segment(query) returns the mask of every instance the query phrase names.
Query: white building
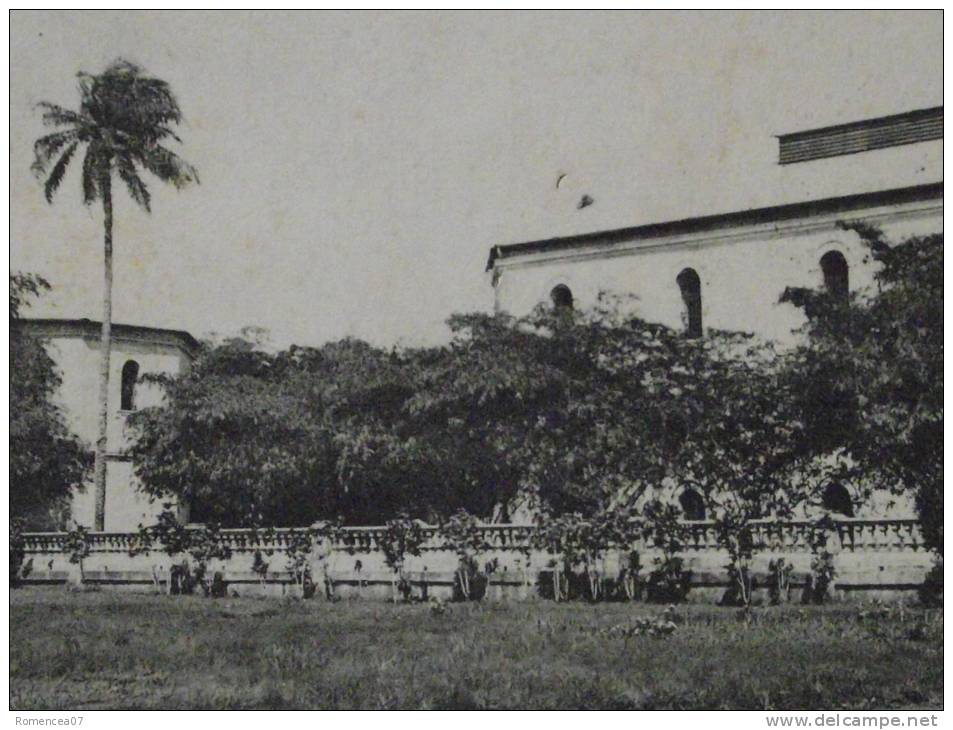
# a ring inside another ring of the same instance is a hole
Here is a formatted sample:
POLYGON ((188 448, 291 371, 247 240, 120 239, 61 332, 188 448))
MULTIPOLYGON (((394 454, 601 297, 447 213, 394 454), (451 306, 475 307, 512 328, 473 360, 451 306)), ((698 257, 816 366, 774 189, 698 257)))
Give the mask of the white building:
POLYGON ((709 328, 748 331, 782 343, 792 341, 792 331, 804 323, 803 314, 792 305, 778 303, 786 287, 848 286, 851 291, 862 291, 873 283, 873 268, 857 235, 839 228, 839 222, 861 220, 879 227, 893 240, 942 231, 943 194, 942 173, 942 107, 888 117, 780 136, 778 201, 789 200, 791 193, 811 190, 811 177, 825 182, 814 187, 828 190, 844 169, 843 194, 819 199, 806 198, 773 206, 492 247, 488 263, 497 309, 521 316, 543 301, 586 308, 603 291, 635 296, 635 314, 649 321, 701 331, 709 328))
MULTIPOLYGON (((636 316, 699 336, 708 328, 750 332, 784 345, 796 342, 796 330, 806 322, 803 311, 779 300, 787 287, 820 288, 861 293, 872 290, 875 268, 859 235, 842 227, 841 223, 861 221, 880 228, 891 241, 943 232, 942 107, 780 136, 779 140, 778 205, 492 247, 488 262, 497 310, 523 316, 542 302, 578 308, 591 307, 601 292, 620 294, 636 316), (790 201, 793 195, 834 188, 843 194, 790 201)), ((912 516, 912 506, 881 495, 866 503, 857 516, 912 516)), ((843 494, 831 492, 833 502, 843 503, 843 494)))
MULTIPOLYGON (((196 340, 187 332, 113 323, 110 369, 105 526, 107 532, 135 531, 139 524, 151 524, 162 508, 161 504, 152 501, 141 491, 132 471, 132 462, 126 451, 128 446, 126 423, 129 415, 136 409, 160 404, 163 395, 157 385, 140 381, 144 374, 179 374, 189 368, 198 348, 196 340)), ((43 340, 49 353, 59 368, 63 379, 56 398, 62 408, 69 428, 92 449, 98 437, 98 406, 101 323, 85 319, 23 319, 24 331, 43 340)), ((90 528, 94 525, 95 491, 91 479, 85 488, 73 494, 71 517, 76 524, 90 528)))

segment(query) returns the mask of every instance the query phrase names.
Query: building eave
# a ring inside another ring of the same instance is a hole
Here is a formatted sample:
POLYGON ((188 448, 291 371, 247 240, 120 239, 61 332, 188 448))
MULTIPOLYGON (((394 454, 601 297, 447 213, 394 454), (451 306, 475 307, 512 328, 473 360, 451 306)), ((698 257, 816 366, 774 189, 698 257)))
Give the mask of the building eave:
MULTIPOLYGON (((112 322, 111 329, 113 338, 119 341, 150 343, 175 347, 192 359, 196 356, 200 348, 199 342, 187 331, 158 328, 112 322)), ((101 322, 87 319, 29 318, 23 318, 18 321, 30 333, 40 337, 53 338, 70 337, 98 341, 101 335, 101 322)))
POLYGON ((804 218, 853 212, 880 207, 936 199, 943 200, 943 181, 921 185, 745 210, 643 225, 533 241, 492 246, 485 270, 494 270, 500 260, 563 250, 602 247, 626 241, 645 241, 661 238, 706 233, 726 229, 777 223, 804 218))

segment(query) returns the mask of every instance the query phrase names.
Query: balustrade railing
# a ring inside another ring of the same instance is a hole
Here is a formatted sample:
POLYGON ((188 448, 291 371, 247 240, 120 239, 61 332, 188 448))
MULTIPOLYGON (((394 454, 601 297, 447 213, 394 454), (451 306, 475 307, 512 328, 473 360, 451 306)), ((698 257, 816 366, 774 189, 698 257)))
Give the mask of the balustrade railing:
MULTIPOLYGON (((912 519, 845 519, 833 521, 827 549, 852 552, 869 551, 916 551, 924 549, 918 523, 912 519)), ((812 521, 783 521, 761 520, 751 523, 755 549, 759 551, 810 552, 811 534, 818 528, 812 521)), ((220 539, 233 550, 241 552, 261 549, 284 550, 289 545, 293 534, 306 528, 277 528, 272 530, 226 529, 220 531, 220 539)), ((479 527, 483 541, 490 550, 531 550, 535 526, 530 524, 486 524, 479 527)), ((347 527, 333 531, 330 542, 331 549, 352 553, 377 551, 387 530, 385 526, 347 527)), ((686 533, 684 552, 719 550, 719 545, 715 523, 710 521, 683 522, 686 533)), ((137 533, 89 532, 87 538, 90 552, 128 552, 136 543, 137 533)), ((25 533, 23 537, 25 551, 30 554, 63 552, 67 533, 25 533)), ((426 551, 444 549, 444 543, 437 526, 422 525, 423 542, 422 549, 426 551)), ((640 547, 652 548, 651 540, 640 541, 640 547)))

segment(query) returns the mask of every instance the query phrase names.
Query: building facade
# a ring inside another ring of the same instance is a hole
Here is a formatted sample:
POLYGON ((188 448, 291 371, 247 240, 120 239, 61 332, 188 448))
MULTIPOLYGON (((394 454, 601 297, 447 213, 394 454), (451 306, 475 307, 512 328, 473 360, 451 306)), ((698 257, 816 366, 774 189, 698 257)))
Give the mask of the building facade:
MULTIPOLYGON (((137 409, 160 404, 163 396, 159 386, 142 379, 147 374, 180 374, 188 369, 198 349, 197 341, 188 332, 113 323, 109 387, 109 417, 107 435, 107 462, 105 528, 107 532, 134 532, 140 524, 151 524, 163 507, 140 490, 127 450, 129 445, 128 418, 137 409)), ((98 407, 101 323, 85 319, 24 319, 24 331, 43 340, 48 352, 59 368, 62 380, 56 399, 64 414, 68 427, 92 449, 98 437, 98 407)), ((90 528, 94 525, 95 491, 90 477, 89 483, 73 494, 70 518, 74 524, 90 528)))
POLYGON ((492 271, 496 308, 519 316, 542 302, 583 308, 594 305, 601 291, 629 296, 635 314, 644 319, 700 334, 708 328, 752 332, 780 343, 790 342, 804 321, 803 313, 791 304, 779 302, 786 287, 833 287, 861 293, 873 285, 874 268, 858 235, 841 227, 844 222, 861 221, 881 228, 892 241, 942 231, 943 185, 937 183, 910 187, 547 240, 494 247, 487 267, 492 271))
MULTIPOLYGON (((918 184, 845 191, 842 195, 788 202, 773 206, 492 247, 488 262, 496 309, 521 317, 540 304, 585 309, 594 306, 601 293, 619 295, 619 305, 642 319, 685 331, 686 336, 702 336, 709 329, 749 332, 787 347, 795 343, 806 316, 794 304, 780 301, 786 288, 825 288, 835 293, 865 295, 874 291, 876 267, 859 235, 844 225, 858 221, 879 228, 891 242, 943 232, 942 107, 780 136, 778 161, 781 175, 796 170, 797 184, 779 185, 778 197, 785 198, 785 189, 804 187, 805 169, 816 164, 818 175, 837 176, 836 162, 847 159, 853 172, 845 178, 848 185, 856 184, 858 164, 867 164, 876 183, 891 181, 925 180, 918 184)), ((843 485, 831 485, 830 503, 824 507, 848 517, 912 517, 913 505, 885 494, 875 495, 855 512, 843 485)), ((704 517, 704 506, 681 498, 684 515, 691 520, 704 517)))
POLYGON ((850 168, 843 186, 859 186, 857 168, 870 170, 867 178, 879 186, 875 189, 844 189, 842 194, 813 199, 809 197, 773 206, 492 247, 488 263, 496 310, 523 315, 541 302, 585 308, 593 305, 601 292, 625 295, 640 318, 699 334, 710 328, 751 332, 780 343, 791 343, 804 315, 792 305, 778 302, 786 287, 831 287, 862 293, 873 285, 874 268, 858 235, 841 227, 844 222, 861 221, 881 228, 890 240, 942 232, 943 203, 942 162, 942 107, 779 136, 779 199, 790 198, 790 190, 809 191, 812 167, 820 189, 831 189, 830 178, 837 179, 839 162, 850 168), (919 184, 889 185, 913 180, 919 184))

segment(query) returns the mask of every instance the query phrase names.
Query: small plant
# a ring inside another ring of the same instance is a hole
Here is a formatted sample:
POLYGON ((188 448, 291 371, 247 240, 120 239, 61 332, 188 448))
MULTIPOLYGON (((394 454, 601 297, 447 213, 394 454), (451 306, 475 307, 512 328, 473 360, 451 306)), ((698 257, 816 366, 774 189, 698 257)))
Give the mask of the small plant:
POLYGON ((790 594, 790 577, 794 567, 783 558, 780 557, 769 561, 769 571, 771 575, 771 581, 769 587, 769 594, 771 605, 778 605, 789 600, 790 594))
POLYGON ((488 548, 481 529, 475 517, 461 509, 456 512, 445 522, 440 525, 439 532, 445 544, 454 551, 458 559, 458 564, 454 574, 454 593, 465 601, 482 597, 488 578, 485 573, 481 573, 477 557, 488 548), (478 582, 483 591, 476 590, 478 582))
POLYGON ((18 587, 21 579, 26 576, 21 575, 26 554, 25 549, 25 540, 23 536, 23 521, 19 519, 13 519, 10 523, 9 546, 9 566, 10 572, 9 576, 10 588, 18 587))
POLYGON ((645 617, 639 618, 630 623, 614 625, 602 630, 603 634, 616 638, 621 638, 626 646, 629 639, 635 637, 668 637, 674 634, 678 629, 678 625, 666 614, 653 618, 645 617))
POLYGON ((605 591, 605 576, 602 567, 602 559, 610 537, 607 522, 597 517, 593 519, 576 519, 568 532, 567 541, 569 548, 571 565, 581 562, 588 582, 589 596, 592 601, 597 601, 604 597, 605 591))
POLYGON ((653 563, 654 567, 648 578, 646 585, 647 601, 674 604, 683 602, 690 591, 692 572, 684 567, 684 560, 677 554, 683 550, 686 530, 680 519, 680 512, 675 506, 654 501, 647 505, 644 511, 646 522, 644 529, 646 537, 661 551, 661 556, 654 558, 653 563))
POLYGON ((259 582, 262 587, 266 584, 269 567, 269 563, 264 561, 263 552, 259 549, 254 551, 253 558, 252 570, 259 578, 259 582))
POLYGON ((624 594, 627 600, 631 601, 638 600, 641 596, 643 588, 643 581, 640 573, 642 568, 640 554, 636 549, 628 552, 625 558, 625 563, 620 573, 620 583, 624 594))
POLYGON ((393 572, 393 602, 398 602, 398 596, 402 596, 404 600, 409 600, 411 592, 411 586, 404 574, 405 559, 408 555, 419 556, 424 539, 424 535, 419 522, 411 519, 405 514, 401 514, 396 518, 386 523, 385 531, 378 538, 378 545, 384 554, 386 563, 393 572))
POLYGON ((286 549, 287 563, 287 570, 293 581, 299 588, 301 598, 309 598, 313 596, 315 591, 311 569, 310 560, 314 545, 311 533, 306 530, 299 531, 292 529, 288 535, 288 541, 286 549))
POLYGON ((926 607, 939 608, 943 606, 943 571, 942 558, 938 558, 931 569, 926 576, 924 581, 918 588, 918 597, 920 604, 926 607))
POLYGON ((811 566, 811 573, 802 598, 803 603, 823 604, 829 598, 829 592, 835 578, 834 556, 828 549, 830 532, 833 527, 833 522, 829 516, 825 515, 816 522, 809 537, 812 556, 811 566))
MULTIPOLYGON (((537 524, 531 538, 532 544, 535 548, 546 552, 550 557, 546 564, 550 571, 552 596, 554 601, 558 602, 568 599, 570 594, 568 577, 569 571, 563 554, 565 534, 567 530, 566 524, 567 516, 549 516, 540 514, 537 518, 537 524)), ((544 594, 544 587, 541 583, 540 590, 544 594)))
MULTIPOLYGON (((263 587, 267 584, 268 575, 271 565, 270 561, 265 560, 266 557, 271 558, 274 554, 274 547, 259 547, 254 551, 251 569, 259 577, 259 585, 263 587)), ((252 539, 256 544, 264 546, 274 546, 277 541, 277 532, 274 527, 270 527, 263 529, 258 529, 252 528, 252 539)))
POLYGON ((215 572, 209 577, 209 565, 214 560, 226 560, 231 557, 231 548, 223 542, 218 525, 213 523, 209 523, 196 530, 186 531, 189 536, 187 552, 190 558, 192 576, 193 580, 201 586, 205 595, 213 597, 223 597, 228 590, 221 572, 215 572))
POLYGON ((231 557, 231 550, 222 539, 219 527, 215 524, 209 524, 196 529, 183 527, 171 511, 165 510, 158 516, 156 525, 146 528, 141 527, 130 547, 130 554, 146 553, 154 549, 155 544, 160 544, 163 550, 173 561, 169 571, 168 590, 170 594, 187 594, 192 592, 194 586, 199 585, 206 596, 223 597, 227 591, 223 573, 219 570, 209 574, 209 566, 212 560, 225 560, 231 557), (179 562, 175 561, 176 556, 181 556, 179 562))
POLYGON ((139 523, 137 532, 132 537, 129 543, 128 554, 131 558, 140 555, 148 555, 152 550, 154 543, 154 530, 146 527, 139 523))
POLYGON ((729 558, 726 568, 729 578, 729 585, 719 603, 724 606, 738 606, 749 607, 752 601, 755 584, 751 566, 754 550, 754 540, 749 522, 742 516, 726 511, 717 522, 719 543, 726 548, 729 558))
POLYGON ((449 613, 449 608, 443 600, 437 597, 432 597, 430 600, 430 613, 434 616, 443 616, 449 613))
POLYGON ((84 561, 90 553, 90 549, 88 531, 82 526, 78 526, 68 532, 64 541, 64 550, 68 555, 69 562, 78 566, 80 583, 85 583, 84 561))

